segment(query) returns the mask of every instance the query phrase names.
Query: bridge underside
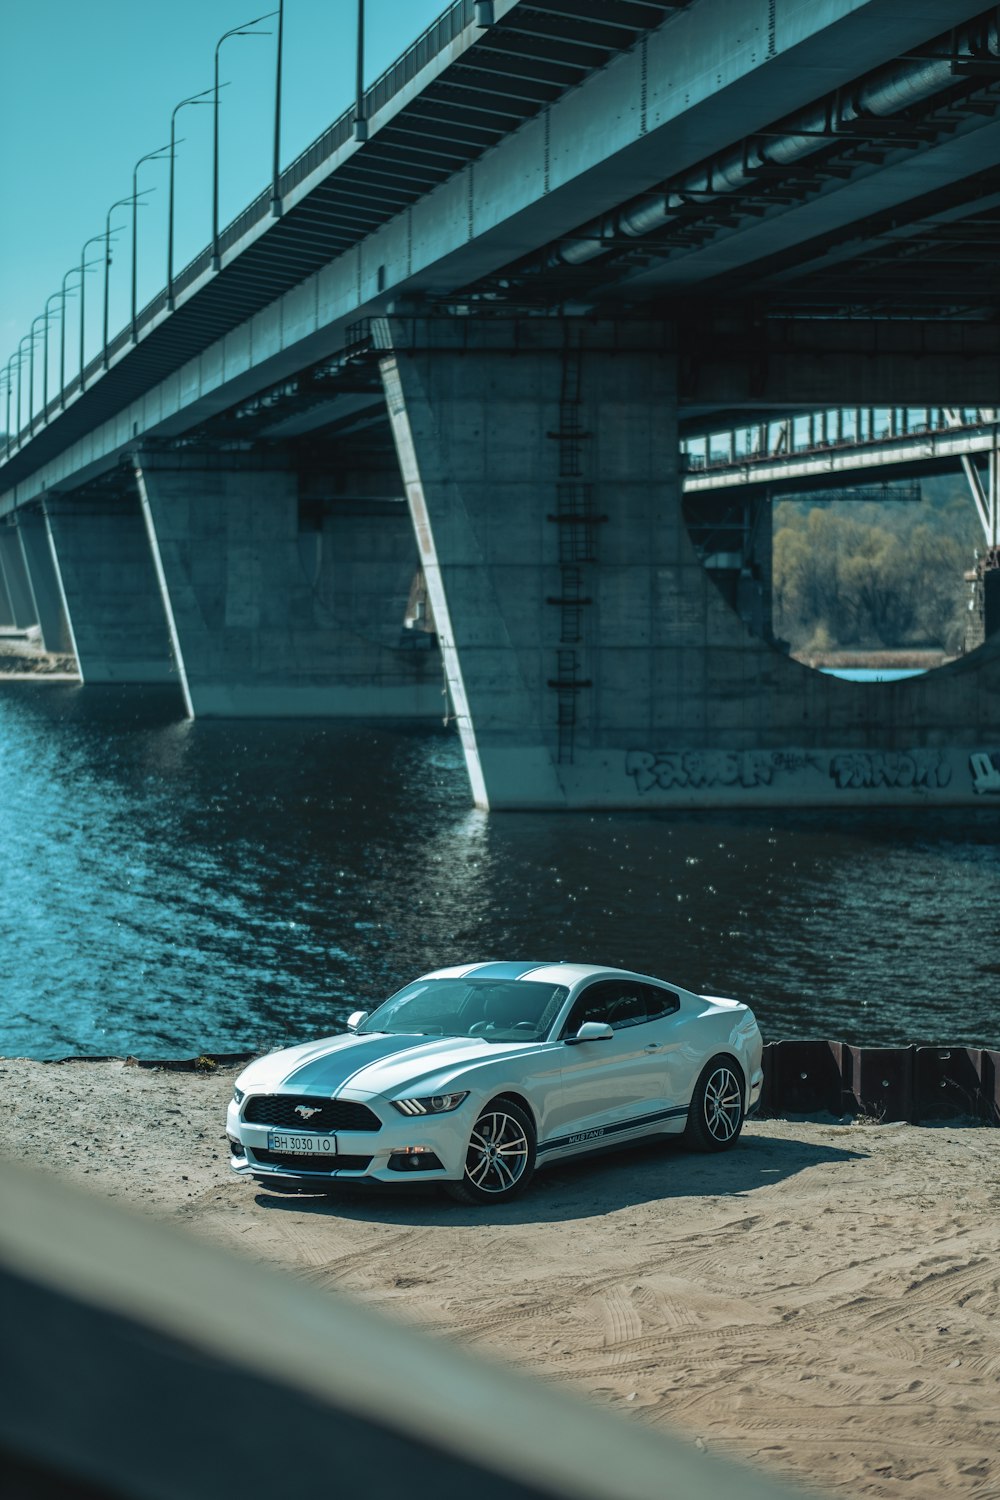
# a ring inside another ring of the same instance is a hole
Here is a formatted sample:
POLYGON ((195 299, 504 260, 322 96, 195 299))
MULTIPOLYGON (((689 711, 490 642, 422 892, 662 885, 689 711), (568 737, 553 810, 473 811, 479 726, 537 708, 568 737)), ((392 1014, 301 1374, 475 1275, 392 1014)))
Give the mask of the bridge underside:
POLYGON ((931 675, 872 688, 824 676, 786 657, 746 625, 766 581, 747 579, 740 614, 730 609, 700 563, 682 514, 675 431, 684 364, 675 330, 658 323, 490 320, 477 322, 395 318, 378 325, 386 397, 474 792, 484 806, 597 807, 974 801, 989 781, 990 751, 1000 740, 1000 651, 993 641, 974 657, 931 675))
POLYGON ((196 716, 329 716, 458 722, 475 801, 496 808, 980 802, 1000 794, 1000 634, 935 674, 871 687, 813 673, 770 642, 768 504, 757 504, 751 543, 735 560, 711 503, 682 507, 678 418, 881 405, 1000 406, 1000 313, 994 249, 1000 194, 1000 37, 996 13, 959 0, 742 0, 738 5, 659 0, 500 0, 454 8, 369 95, 363 140, 346 114, 281 176, 278 204, 263 195, 38 412, 22 356, 0 484, 0 629, 37 622, 49 650, 75 650, 84 684, 176 684, 179 710, 196 716))
MULTIPOLYGON (((366 374, 338 407, 283 410, 236 443, 226 425, 193 441, 137 444, 127 463, 77 491, 63 486, 0 531, 7 613, 47 598, 45 639, 72 641, 84 683, 174 684, 189 716, 295 716, 439 720, 447 711, 457 721, 475 802, 494 808, 590 808, 973 803, 1000 792, 1000 639, 930 675, 872 687, 821 675, 769 644, 766 561, 736 582, 732 609, 701 563, 683 514, 677 435, 678 412, 711 382, 719 390, 754 380, 757 398, 787 400, 786 384, 812 380, 827 402, 845 397, 859 359, 882 399, 905 365, 911 399, 930 399, 904 349, 879 364, 840 330, 841 356, 788 349, 752 374, 725 366, 723 339, 702 339, 696 361, 685 328, 669 322, 564 318, 452 318, 394 315, 378 320, 366 374)), ((947 361, 958 360, 981 400, 997 400, 995 350, 970 348, 951 330, 952 348, 925 348, 925 387, 952 380, 947 361)))
POLYGON ((253 454, 189 448, 180 453, 138 450, 130 464, 77 491, 47 496, 41 506, 25 507, 0 536, 7 577, 14 559, 28 584, 17 595, 23 622, 38 620, 46 649, 73 651, 84 685, 176 686, 179 710, 193 717, 342 717, 434 720, 445 713, 440 663, 432 632, 407 617, 418 564, 397 475, 374 472, 317 475, 309 462, 272 449, 253 454), (33 604, 36 597, 50 601, 46 614, 33 604))

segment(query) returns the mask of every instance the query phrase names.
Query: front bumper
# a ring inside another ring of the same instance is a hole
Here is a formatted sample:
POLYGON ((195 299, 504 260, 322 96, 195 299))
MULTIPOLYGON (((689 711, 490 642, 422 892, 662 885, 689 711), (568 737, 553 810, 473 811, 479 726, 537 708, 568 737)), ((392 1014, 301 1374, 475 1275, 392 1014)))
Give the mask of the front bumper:
POLYGON ((395 1184, 413 1176, 429 1182, 462 1179, 470 1130, 475 1117, 473 1101, 467 1098, 456 1110, 437 1116, 404 1117, 385 1100, 359 1095, 351 1096, 354 1102, 364 1103, 382 1122, 379 1130, 341 1130, 319 1133, 252 1123, 243 1118, 252 1096, 248 1095, 239 1106, 232 1100, 227 1113, 227 1132, 231 1149, 230 1166, 237 1175, 265 1182, 271 1179, 316 1186, 334 1181, 369 1180, 395 1184), (304 1137, 330 1148, 321 1155, 292 1153, 274 1149, 273 1135, 304 1137))

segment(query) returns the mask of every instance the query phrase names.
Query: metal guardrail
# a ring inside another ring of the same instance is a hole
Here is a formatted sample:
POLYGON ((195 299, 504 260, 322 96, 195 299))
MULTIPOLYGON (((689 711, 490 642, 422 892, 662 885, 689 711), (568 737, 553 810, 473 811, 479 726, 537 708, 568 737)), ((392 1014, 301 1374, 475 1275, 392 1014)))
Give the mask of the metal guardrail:
MULTIPOLYGON (((453 4, 364 93, 364 111, 366 120, 404 90, 421 69, 441 53, 474 20, 474 0, 453 0, 453 4)), ((279 176, 282 197, 296 187, 351 138, 356 109, 353 103, 333 124, 295 159, 279 176)), ((255 225, 270 214, 271 190, 267 188, 233 220, 220 237, 222 251, 231 248, 255 225)), ((175 286, 178 292, 191 284, 211 264, 211 248, 207 247, 176 277, 175 286)), ((161 296, 165 305, 165 291, 161 296)))
POLYGON ((764 1051, 764 1082, 760 1106, 762 1114, 778 1115, 823 1113, 868 1117, 877 1121, 929 1124, 945 1120, 967 1120, 1000 1127, 1000 1051, 956 1046, 859 1047, 831 1040, 789 1040, 766 1044, 764 1051))
MULTIPOLYGON (((455 0, 364 93, 364 110, 367 120, 405 89, 425 66, 439 56, 475 18, 475 0, 455 0)), ((31 423, 12 436, 12 444, 19 446, 61 411, 67 399, 90 387, 112 361, 132 343, 131 321, 52 398, 44 409, 35 413, 31 423)), ((353 102, 329 127, 281 172, 278 184, 281 197, 288 194, 352 138, 356 107, 353 102)), ((271 187, 266 188, 219 233, 221 255, 233 248, 248 232, 271 216, 271 187)), ((212 267, 212 247, 210 243, 179 271, 172 281, 175 300, 212 267)), ((136 314, 139 337, 169 305, 166 286, 136 314)))

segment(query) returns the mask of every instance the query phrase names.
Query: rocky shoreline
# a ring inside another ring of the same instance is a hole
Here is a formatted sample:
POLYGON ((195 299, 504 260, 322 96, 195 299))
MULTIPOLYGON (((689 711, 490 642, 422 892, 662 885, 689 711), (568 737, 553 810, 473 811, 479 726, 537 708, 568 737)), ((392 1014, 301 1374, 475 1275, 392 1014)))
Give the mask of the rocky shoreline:
POLYGON ((73 655, 52 653, 44 651, 37 626, 26 631, 0 630, 0 676, 17 678, 43 676, 78 679, 79 673, 76 659, 73 655))

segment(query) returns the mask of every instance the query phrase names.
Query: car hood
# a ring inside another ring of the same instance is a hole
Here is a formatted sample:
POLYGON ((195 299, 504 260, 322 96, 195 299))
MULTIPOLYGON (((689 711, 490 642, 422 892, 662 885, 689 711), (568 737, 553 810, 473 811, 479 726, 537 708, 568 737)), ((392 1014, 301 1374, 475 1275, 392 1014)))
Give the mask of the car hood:
POLYGON ((282 1092, 330 1097, 349 1089, 351 1094, 394 1095, 404 1090, 419 1096, 422 1090, 432 1092, 447 1086, 455 1076, 479 1065, 526 1054, 536 1043, 492 1044, 481 1039, 378 1034, 364 1035, 345 1034, 290 1048, 254 1061, 238 1079, 238 1086, 246 1092, 282 1092))

